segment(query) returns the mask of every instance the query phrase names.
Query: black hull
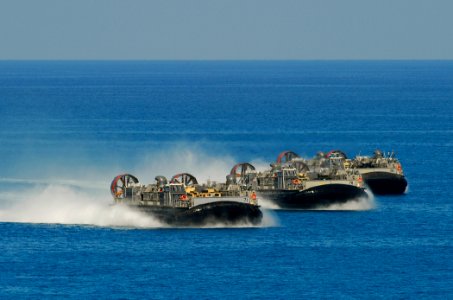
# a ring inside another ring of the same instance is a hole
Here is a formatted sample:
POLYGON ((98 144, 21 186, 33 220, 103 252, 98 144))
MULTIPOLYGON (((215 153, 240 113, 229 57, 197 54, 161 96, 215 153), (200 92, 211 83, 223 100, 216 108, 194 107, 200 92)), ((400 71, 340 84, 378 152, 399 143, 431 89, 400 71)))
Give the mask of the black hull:
POLYGON ((286 209, 313 209, 325 207, 335 204, 340 204, 363 197, 367 197, 365 190, 351 185, 341 184, 326 184, 303 190, 264 190, 258 191, 258 195, 272 201, 281 208, 286 209))
POLYGON ((262 217, 262 213, 258 206, 249 204, 229 201, 223 201, 221 202, 214 202, 196 206, 191 208, 176 208, 166 207, 144 206, 134 206, 139 210, 157 217, 160 221, 170 225, 183 226, 199 226, 220 223, 228 225, 241 224, 245 223, 255 225, 261 223, 262 217))
POLYGON ((407 181, 404 176, 392 173, 382 172, 372 172, 368 173, 362 174, 363 179, 373 193, 379 195, 391 195, 404 194, 407 186, 407 181))

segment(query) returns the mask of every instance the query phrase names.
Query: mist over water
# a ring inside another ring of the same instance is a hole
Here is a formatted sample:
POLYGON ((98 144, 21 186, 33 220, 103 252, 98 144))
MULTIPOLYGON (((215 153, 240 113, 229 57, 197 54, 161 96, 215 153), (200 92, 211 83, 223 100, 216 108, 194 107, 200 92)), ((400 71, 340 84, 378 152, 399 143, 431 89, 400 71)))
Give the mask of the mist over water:
POLYGON ((313 210, 319 210, 332 211, 336 210, 341 211, 363 211, 375 209, 377 206, 374 195, 370 192, 371 191, 366 190, 368 197, 361 197, 356 199, 352 199, 344 203, 337 204, 333 204, 316 208, 313 210))
MULTIPOLYGON (((68 166, 60 166, 59 171, 54 171, 43 170, 43 176, 39 178, 0 178, 0 184, 7 185, 14 184, 18 189, 13 189, 6 193, 2 193, 0 200, 0 221, 7 222, 77 224, 116 227, 153 228, 169 227, 162 223, 151 215, 136 211, 126 206, 114 205, 109 190, 110 181, 117 175, 126 172, 136 175, 142 184, 154 183, 154 176, 163 175, 169 179, 174 175, 181 172, 187 172, 193 174, 201 184, 208 180, 220 182, 225 182, 225 177, 236 162, 232 157, 208 154, 208 152, 193 145, 182 145, 176 148, 151 151, 139 159, 135 159, 135 163, 130 169, 119 171, 114 168, 101 176, 99 171, 92 165, 86 173, 81 170, 88 170, 85 166, 80 166, 81 171, 68 166), (59 173, 66 174, 70 167, 72 174, 85 174, 80 177, 70 178, 59 178, 59 173), (97 174, 100 178, 94 179, 97 174)), ((278 226, 278 221, 275 215, 269 212, 265 212, 260 227, 278 226)), ((247 223, 233 225, 218 223, 213 223, 202 227, 209 228, 236 227, 255 227, 247 223)))
POLYGON ((12 206, 0 209, 0 221, 7 222, 40 223, 67 224, 96 225, 95 226, 151 228, 165 226, 152 217, 133 210, 126 206, 116 205, 111 205, 113 202, 107 193, 94 193, 82 190, 77 190, 68 186, 54 185, 40 186, 17 192, 12 206))
POLYGON ((233 166, 237 163, 233 157, 228 155, 221 155, 209 152, 207 149, 195 143, 189 144, 182 142, 170 147, 163 147, 147 153, 142 157, 138 158, 133 169, 132 174, 136 173, 139 180, 147 183, 154 182, 154 177, 158 175, 166 176, 168 180, 174 175, 181 173, 189 173, 196 177, 199 183, 205 182, 208 180, 220 182, 225 182, 226 176, 230 171, 233 166))
POLYGON ((258 197, 259 205, 264 208, 267 209, 274 209, 272 210, 280 209, 280 207, 275 203, 271 200, 264 197, 258 197))

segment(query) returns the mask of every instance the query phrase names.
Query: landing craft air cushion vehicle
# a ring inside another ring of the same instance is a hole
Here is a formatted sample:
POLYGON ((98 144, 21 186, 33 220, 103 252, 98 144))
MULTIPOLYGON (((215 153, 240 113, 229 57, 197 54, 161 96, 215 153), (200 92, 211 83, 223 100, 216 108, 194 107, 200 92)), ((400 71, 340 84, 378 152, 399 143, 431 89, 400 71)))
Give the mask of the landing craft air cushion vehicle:
POLYGON ((326 154, 327 159, 332 156, 337 157, 342 160, 346 168, 356 169, 361 175, 366 185, 374 194, 381 195, 396 195, 405 193, 407 185, 407 181, 403 173, 401 164, 393 152, 386 157, 381 150, 375 150, 374 155, 372 156, 357 156, 353 159, 348 159, 345 153, 339 150, 333 150, 326 154))
POLYGON ((394 151, 387 156, 385 156, 381 150, 375 150, 374 155, 370 157, 368 156, 356 156, 352 161, 351 167, 357 169, 362 175, 365 182, 372 192, 379 195, 404 194, 406 190, 408 183, 404 175, 400 161, 395 156, 394 151))
POLYGON ((244 189, 237 185, 214 184, 210 185, 199 185, 195 177, 187 173, 174 175, 169 182, 164 176, 157 176, 155 184, 141 185, 135 176, 128 174, 117 175, 112 182, 110 188, 115 203, 121 203, 138 210, 153 215, 166 224, 186 226, 195 225, 202 225, 214 223, 222 223, 229 224, 246 223, 255 225, 260 223, 262 219, 262 213, 258 205, 255 192, 249 189, 244 189))

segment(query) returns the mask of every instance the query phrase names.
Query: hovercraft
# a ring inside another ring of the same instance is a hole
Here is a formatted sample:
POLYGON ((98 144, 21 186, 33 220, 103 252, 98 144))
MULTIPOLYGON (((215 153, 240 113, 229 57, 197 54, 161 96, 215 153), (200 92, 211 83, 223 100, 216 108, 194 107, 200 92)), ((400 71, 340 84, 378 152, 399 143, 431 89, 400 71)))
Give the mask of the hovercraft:
POLYGON ((258 205, 255 192, 222 184, 199 185, 197 180, 193 175, 186 173, 176 174, 169 182, 164 176, 155 176, 155 184, 142 185, 136 177, 130 174, 124 174, 116 176, 111 183, 110 190, 116 204, 125 204, 137 210, 153 215, 162 222, 170 225, 185 226, 195 226, 219 223, 230 225, 240 223, 256 225, 260 223, 262 218, 262 213, 258 205))
POLYGON ((362 176, 366 184, 374 194, 383 195, 396 195, 405 193, 408 183, 404 175, 401 164, 393 152, 386 156, 379 150, 375 150, 374 155, 370 157, 368 156, 356 156, 352 161, 352 167, 357 169, 362 176))

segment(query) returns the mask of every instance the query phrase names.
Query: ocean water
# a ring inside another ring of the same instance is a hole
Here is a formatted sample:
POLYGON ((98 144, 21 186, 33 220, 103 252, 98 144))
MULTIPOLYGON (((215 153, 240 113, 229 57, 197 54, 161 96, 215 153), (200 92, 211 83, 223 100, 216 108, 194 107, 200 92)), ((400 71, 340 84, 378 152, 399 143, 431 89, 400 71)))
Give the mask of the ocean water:
POLYGON ((134 299, 203 298, 453 298, 453 61, 427 61, 199 62, 86 61, 78 62, 2 61, 0 69, 0 298, 115 298, 134 299), (192 173, 200 180, 222 180, 236 162, 248 161, 263 169, 283 150, 292 150, 308 158, 320 151, 341 149, 351 156, 371 153, 377 148, 397 153, 409 182, 409 189, 404 196, 377 197, 324 211, 273 211, 264 201, 265 217, 262 226, 241 225, 233 227, 216 224, 202 228, 171 228, 148 216, 140 215, 127 209, 110 206, 109 183, 114 176, 123 172, 133 173, 144 183, 152 181, 156 175, 170 176, 183 171, 192 173))

